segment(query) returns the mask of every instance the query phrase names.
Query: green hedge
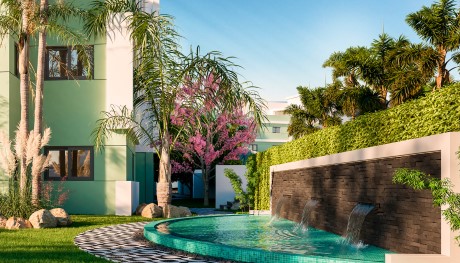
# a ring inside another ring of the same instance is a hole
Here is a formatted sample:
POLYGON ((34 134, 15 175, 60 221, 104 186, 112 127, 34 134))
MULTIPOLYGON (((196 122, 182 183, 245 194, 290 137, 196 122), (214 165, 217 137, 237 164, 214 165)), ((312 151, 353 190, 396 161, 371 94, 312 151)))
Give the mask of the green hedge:
POLYGON ((269 198, 270 193, 269 184, 269 166, 301 160, 364 148, 432 135, 455 131, 460 131, 460 84, 454 84, 439 91, 429 94, 425 97, 405 103, 401 105, 387 110, 361 116, 342 125, 321 130, 280 146, 276 146, 252 156, 248 159, 247 166, 248 170, 247 174, 249 186, 249 192, 254 195, 254 209, 269 209, 269 198))

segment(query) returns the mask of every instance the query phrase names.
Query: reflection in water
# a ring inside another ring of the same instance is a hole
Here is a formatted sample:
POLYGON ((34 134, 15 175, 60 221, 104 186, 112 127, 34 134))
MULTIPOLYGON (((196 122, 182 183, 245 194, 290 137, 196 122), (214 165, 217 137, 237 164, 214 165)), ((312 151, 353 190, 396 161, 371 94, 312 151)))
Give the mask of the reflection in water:
POLYGON ((269 216, 220 216, 218 217, 212 217, 194 218, 173 222, 168 225, 169 232, 173 235, 190 239, 210 242, 246 248, 258 248, 270 251, 295 254, 300 255, 307 255, 326 256, 334 258, 343 258, 357 260, 364 260, 367 262, 384 262, 384 253, 392 253, 386 250, 372 246, 368 246, 364 248, 360 249, 340 241, 342 237, 334 234, 313 228, 309 228, 309 232, 301 233, 293 231, 295 223, 285 219, 276 220, 276 224, 270 225, 267 223, 271 220, 269 216))
POLYGON ((168 227, 169 223, 162 223, 164 224, 160 224, 156 226, 156 229, 160 232, 166 234, 170 234, 169 228, 168 227))

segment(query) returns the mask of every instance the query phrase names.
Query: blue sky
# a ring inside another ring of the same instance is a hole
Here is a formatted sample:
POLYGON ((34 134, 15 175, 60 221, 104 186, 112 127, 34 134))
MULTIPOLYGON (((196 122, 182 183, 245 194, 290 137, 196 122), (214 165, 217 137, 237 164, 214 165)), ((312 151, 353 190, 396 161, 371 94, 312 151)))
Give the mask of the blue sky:
POLYGON ((203 52, 214 50, 220 51, 226 56, 234 56, 236 63, 245 68, 238 72, 243 76, 243 80, 250 81, 256 86, 260 87, 259 93, 267 100, 282 100, 287 97, 297 95, 296 87, 300 85, 314 87, 321 86, 331 82, 330 69, 321 68, 323 63, 333 51, 342 51, 351 46, 368 46, 383 30, 394 37, 403 34, 414 42, 422 42, 405 22, 406 15, 420 9, 423 5, 430 6, 434 0, 323 0, 319 1, 305 0, 161 0, 161 13, 173 15, 179 32, 183 37, 182 46, 186 52, 191 47, 200 46, 203 52))

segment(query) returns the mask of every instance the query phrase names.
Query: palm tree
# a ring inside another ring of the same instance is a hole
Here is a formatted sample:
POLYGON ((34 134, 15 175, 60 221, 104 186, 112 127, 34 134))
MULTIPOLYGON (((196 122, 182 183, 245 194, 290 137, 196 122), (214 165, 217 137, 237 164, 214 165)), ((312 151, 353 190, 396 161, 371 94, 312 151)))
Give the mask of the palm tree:
MULTIPOLYGON (((29 41, 33 31, 33 23, 30 22, 33 19, 35 2, 31 0, 18 1, 10 0, 2 0, 0 3, 0 8, 3 12, 0 16, 0 38, 4 38, 8 34, 12 34, 18 39, 18 69, 20 77, 20 98, 21 112, 20 110, 19 138, 26 138, 28 133, 29 103, 29 73, 28 69, 29 63, 29 51, 30 45, 29 41)), ((17 150, 19 151, 20 175, 20 187, 22 196, 25 196, 25 192, 27 179, 27 168, 26 164, 24 143, 20 143, 17 150)))
MULTIPOLYGON (((44 76, 44 69, 46 46, 46 32, 49 31, 55 36, 67 44, 78 46, 84 45, 86 38, 63 24, 71 17, 78 17, 82 19, 83 11, 63 2, 59 2, 49 7, 47 0, 41 0, 38 7, 34 1, 23 1, 20 5, 18 1, 2 0, 0 6, 4 11, 0 16, 0 38, 2 39, 9 33, 18 40, 18 47, 19 57, 18 66, 21 80, 20 84, 21 102, 21 119, 18 138, 24 141, 28 135, 29 87, 30 80, 29 71, 30 62, 29 57, 29 40, 38 34, 38 59, 36 71, 36 83, 34 121, 34 137, 37 137, 43 129, 43 98, 44 76), (27 26, 23 25, 27 22, 27 26)), ((38 170, 32 170, 32 203, 37 206, 40 198, 41 172, 38 170)), ((25 160, 21 160, 21 170, 20 187, 22 192, 26 191, 27 177, 27 166, 25 160)), ((85 65, 89 65, 88 54, 83 55, 85 65)), ((24 147, 25 143, 20 144, 24 147)), ((21 155, 23 159, 25 155, 21 155)))
POLYGON ((293 104, 287 107, 284 112, 291 116, 289 125, 287 130, 289 135, 296 139, 308 134, 312 133, 320 129, 314 125, 317 123, 317 118, 308 112, 308 109, 306 109, 302 106, 293 104))
POLYGON ((146 13, 135 1, 123 0, 108 0, 103 2, 95 0, 92 4, 91 11, 85 25, 88 35, 105 35, 107 23, 114 22, 114 16, 123 14, 123 20, 127 25, 133 45, 133 52, 135 56, 134 87, 134 108, 132 112, 124 106, 115 107, 111 110, 103 113, 104 117, 98 121, 98 125, 93 133, 97 147, 103 146, 104 138, 110 135, 111 129, 124 127, 123 132, 136 142, 154 147, 160 158, 159 173, 159 181, 157 187, 157 195, 158 205, 163 207, 171 203, 171 168, 170 155, 174 147, 174 142, 180 134, 180 130, 173 132, 170 118, 174 110, 178 92, 187 83, 191 83, 204 76, 212 75, 220 81, 220 85, 224 87, 220 95, 226 98, 228 108, 236 107, 237 101, 243 101, 254 114, 260 124, 263 120, 263 105, 259 97, 254 97, 252 91, 243 88, 239 82, 237 73, 232 69, 238 66, 217 52, 211 52, 201 56, 199 49, 186 56, 180 52, 177 42, 179 36, 174 28, 171 16, 146 13))
POLYGON ((368 48, 359 46, 357 47, 349 47, 346 51, 342 52, 335 52, 323 63, 323 67, 332 67, 332 76, 334 82, 339 81, 343 76, 344 80, 343 81, 346 86, 350 87, 359 86, 359 81, 363 79, 363 69, 367 62, 365 62, 371 58, 371 52, 368 48))
MULTIPOLYGON (((356 112, 358 102, 353 100, 358 98, 361 91, 370 96, 367 101, 375 101, 376 95, 359 88, 364 85, 379 93, 381 109, 397 105, 405 101, 416 97, 421 94, 422 87, 427 83, 433 74, 434 65, 436 57, 434 53, 424 45, 410 43, 403 35, 396 39, 391 37, 385 33, 381 33, 378 38, 373 41, 370 48, 360 47, 350 47, 344 52, 335 52, 324 62, 323 67, 332 67, 334 81, 343 81, 344 95, 348 98, 345 100, 346 114, 351 114, 352 118, 356 112)), ((372 112, 378 107, 370 107, 372 112)))
MULTIPOLYGON (((446 60, 448 52, 455 51, 460 47, 460 33, 459 29, 460 19, 459 12, 455 9, 455 0, 440 0, 429 7, 424 6, 418 11, 410 14, 406 17, 406 21, 422 39, 430 44, 437 56, 436 63, 437 76, 436 77, 436 89, 440 89, 445 84, 449 81, 449 70, 447 69, 447 65, 451 59, 446 60)), ((459 54, 457 52, 451 56, 454 61, 458 61, 459 54)))

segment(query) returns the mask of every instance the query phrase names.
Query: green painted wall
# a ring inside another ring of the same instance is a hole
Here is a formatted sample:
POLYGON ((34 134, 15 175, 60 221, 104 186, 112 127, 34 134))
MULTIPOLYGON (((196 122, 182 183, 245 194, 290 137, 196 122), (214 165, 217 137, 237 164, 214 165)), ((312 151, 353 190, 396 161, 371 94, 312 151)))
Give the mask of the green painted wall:
POLYGON ((136 166, 135 181, 140 182, 139 201, 141 203, 152 203, 156 194, 156 184, 154 181, 154 158, 153 153, 137 152, 135 156, 136 158, 136 166))
MULTIPOLYGON (((14 41, 10 36, 6 36, 1 43, 0 48, 0 131, 11 137, 15 135, 14 131, 15 131, 20 119, 19 82, 18 78, 14 75, 14 41)), ((0 171, 0 192, 5 192, 7 189, 8 178, 0 171)))
MULTIPOLYGON (((91 134, 101 116, 101 111, 106 110, 106 41, 105 37, 91 40, 88 44, 94 45, 94 76, 92 80, 61 80, 45 81, 44 94, 44 125, 51 128, 52 136, 49 146, 90 146, 94 144, 91 134)), ((64 206, 69 213, 84 214, 115 214, 115 181, 134 180, 135 150, 133 145, 128 143, 126 137, 121 134, 114 133, 106 142, 102 150, 95 150, 94 165, 94 181, 78 181, 52 182, 56 189, 61 187, 69 196, 64 206)), ((10 133, 10 139, 20 119, 19 90, 19 81, 14 75, 14 41, 9 38, 0 48, 0 129, 10 133)), ((31 64, 36 66, 37 56, 36 44, 31 42, 31 64)), ((59 40, 50 36, 47 40, 47 46, 64 46, 59 40)), ((30 128, 33 128, 33 101, 31 97, 30 112, 30 128)), ((6 187, 6 178, 0 175, 0 191, 6 187)), ((79 24, 76 20, 69 23, 69 27, 80 28, 79 24)), ((80 1, 82 5, 87 3, 80 1)), ((33 73, 30 78, 34 78, 33 73)))

